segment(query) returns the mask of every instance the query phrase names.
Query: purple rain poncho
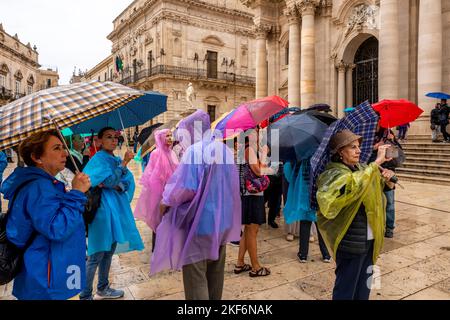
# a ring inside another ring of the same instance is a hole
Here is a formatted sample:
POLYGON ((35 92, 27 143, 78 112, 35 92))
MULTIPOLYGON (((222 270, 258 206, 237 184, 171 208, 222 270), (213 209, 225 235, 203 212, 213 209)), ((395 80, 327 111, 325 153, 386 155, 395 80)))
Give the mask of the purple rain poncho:
POLYGON ((196 130, 196 139, 206 133, 201 140, 188 147, 179 166, 166 185, 163 196, 163 203, 170 207, 164 216, 157 230, 156 243, 151 264, 151 275, 168 269, 180 271, 183 266, 205 260, 219 260, 219 246, 240 239, 241 221, 241 205, 239 187, 239 176, 232 152, 223 142, 212 140, 210 132, 206 132, 210 128, 209 116, 203 111, 199 110, 181 122, 178 129, 184 129, 192 135, 196 130), (194 131, 194 122, 198 123, 194 131))
POLYGON ((157 130, 155 133, 156 148, 151 154, 150 160, 140 180, 142 186, 142 190, 134 212, 134 216, 139 219, 145 221, 148 226, 155 232, 162 218, 159 207, 164 189, 164 186, 172 175, 178 165, 178 160, 176 155, 167 145, 166 134, 171 130, 167 129, 162 130, 157 130))

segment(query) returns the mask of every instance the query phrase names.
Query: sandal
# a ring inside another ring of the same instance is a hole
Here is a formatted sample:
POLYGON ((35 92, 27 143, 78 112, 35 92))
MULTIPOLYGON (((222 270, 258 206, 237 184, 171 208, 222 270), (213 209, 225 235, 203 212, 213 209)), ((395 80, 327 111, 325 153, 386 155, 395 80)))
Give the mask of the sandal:
POLYGON ((250 277, 254 277, 267 276, 271 274, 271 272, 268 268, 264 267, 261 267, 259 270, 255 271, 250 271, 249 274, 250 277))
POLYGON ((248 264, 245 264, 241 266, 235 265, 234 272, 235 274, 239 274, 243 272, 249 271, 253 268, 248 264))

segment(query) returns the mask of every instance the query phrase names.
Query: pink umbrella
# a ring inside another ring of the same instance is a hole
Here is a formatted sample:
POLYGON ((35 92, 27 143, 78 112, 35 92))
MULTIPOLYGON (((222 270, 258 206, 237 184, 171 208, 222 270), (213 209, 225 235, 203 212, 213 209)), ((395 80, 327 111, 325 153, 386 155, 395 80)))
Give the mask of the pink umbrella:
POLYGON ((271 96, 263 98, 243 103, 239 106, 223 119, 215 126, 215 129, 222 131, 224 139, 225 138, 231 135, 236 131, 240 130, 244 131, 255 127, 260 123, 287 107, 289 103, 285 100, 278 96, 271 96))

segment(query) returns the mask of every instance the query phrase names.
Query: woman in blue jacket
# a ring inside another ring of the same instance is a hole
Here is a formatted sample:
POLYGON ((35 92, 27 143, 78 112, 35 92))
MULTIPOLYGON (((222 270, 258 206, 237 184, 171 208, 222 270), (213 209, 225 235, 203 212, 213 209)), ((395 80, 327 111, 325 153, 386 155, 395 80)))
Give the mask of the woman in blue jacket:
POLYGON ((67 153, 56 131, 51 130, 35 134, 23 141, 19 148, 19 153, 28 167, 18 167, 4 182, 2 186, 2 192, 9 201, 15 198, 9 213, 7 224, 7 238, 17 246, 23 248, 31 241, 24 254, 24 259, 21 271, 14 280, 13 295, 20 300, 52 300, 67 299, 75 296, 84 288, 85 270, 85 229, 82 215, 86 199, 85 193, 90 187, 89 177, 82 173, 77 174, 73 181, 73 189, 67 193, 63 184, 54 178, 65 166, 67 153))

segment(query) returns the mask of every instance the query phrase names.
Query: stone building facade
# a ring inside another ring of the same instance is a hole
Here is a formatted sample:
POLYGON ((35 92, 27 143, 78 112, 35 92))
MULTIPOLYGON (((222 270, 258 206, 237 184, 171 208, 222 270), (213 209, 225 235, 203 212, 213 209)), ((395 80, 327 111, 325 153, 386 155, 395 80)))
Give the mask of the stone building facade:
POLYGON ((253 21, 251 10, 236 0, 135 0, 113 21, 114 29, 108 37, 112 42, 112 55, 87 72, 82 80, 112 80, 135 88, 158 91, 168 96, 168 111, 154 120, 160 122, 166 122, 192 106, 187 100, 186 91, 190 82, 194 89, 192 105, 208 112, 213 120, 242 102, 253 99, 255 94, 255 61, 253 21), (122 70, 115 65, 119 58, 123 66, 122 70))
POLYGON ((20 41, 17 33, 13 36, 9 35, 0 23, 0 106, 31 93, 38 91, 45 88, 57 86, 59 78, 57 71, 50 69, 42 70, 38 61, 38 52, 35 46, 32 48, 30 43, 25 44, 20 41))
POLYGON ((450 92, 450 0, 239 0, 253 11, 256 34, 256 97, 277 94, 288 99, 291 105, 306 107, 314 103, 325 102, 333 106, 336 115, 342 116, 344 107, 354 105, 367 99, 373 102, 383 99, 394 99, 403 98, 418 103, 425 111, 422 117, 412 125, 412 133, 429 133, 429 114, 436 101, 425 96, 426 92, 437 91, 450 92))

